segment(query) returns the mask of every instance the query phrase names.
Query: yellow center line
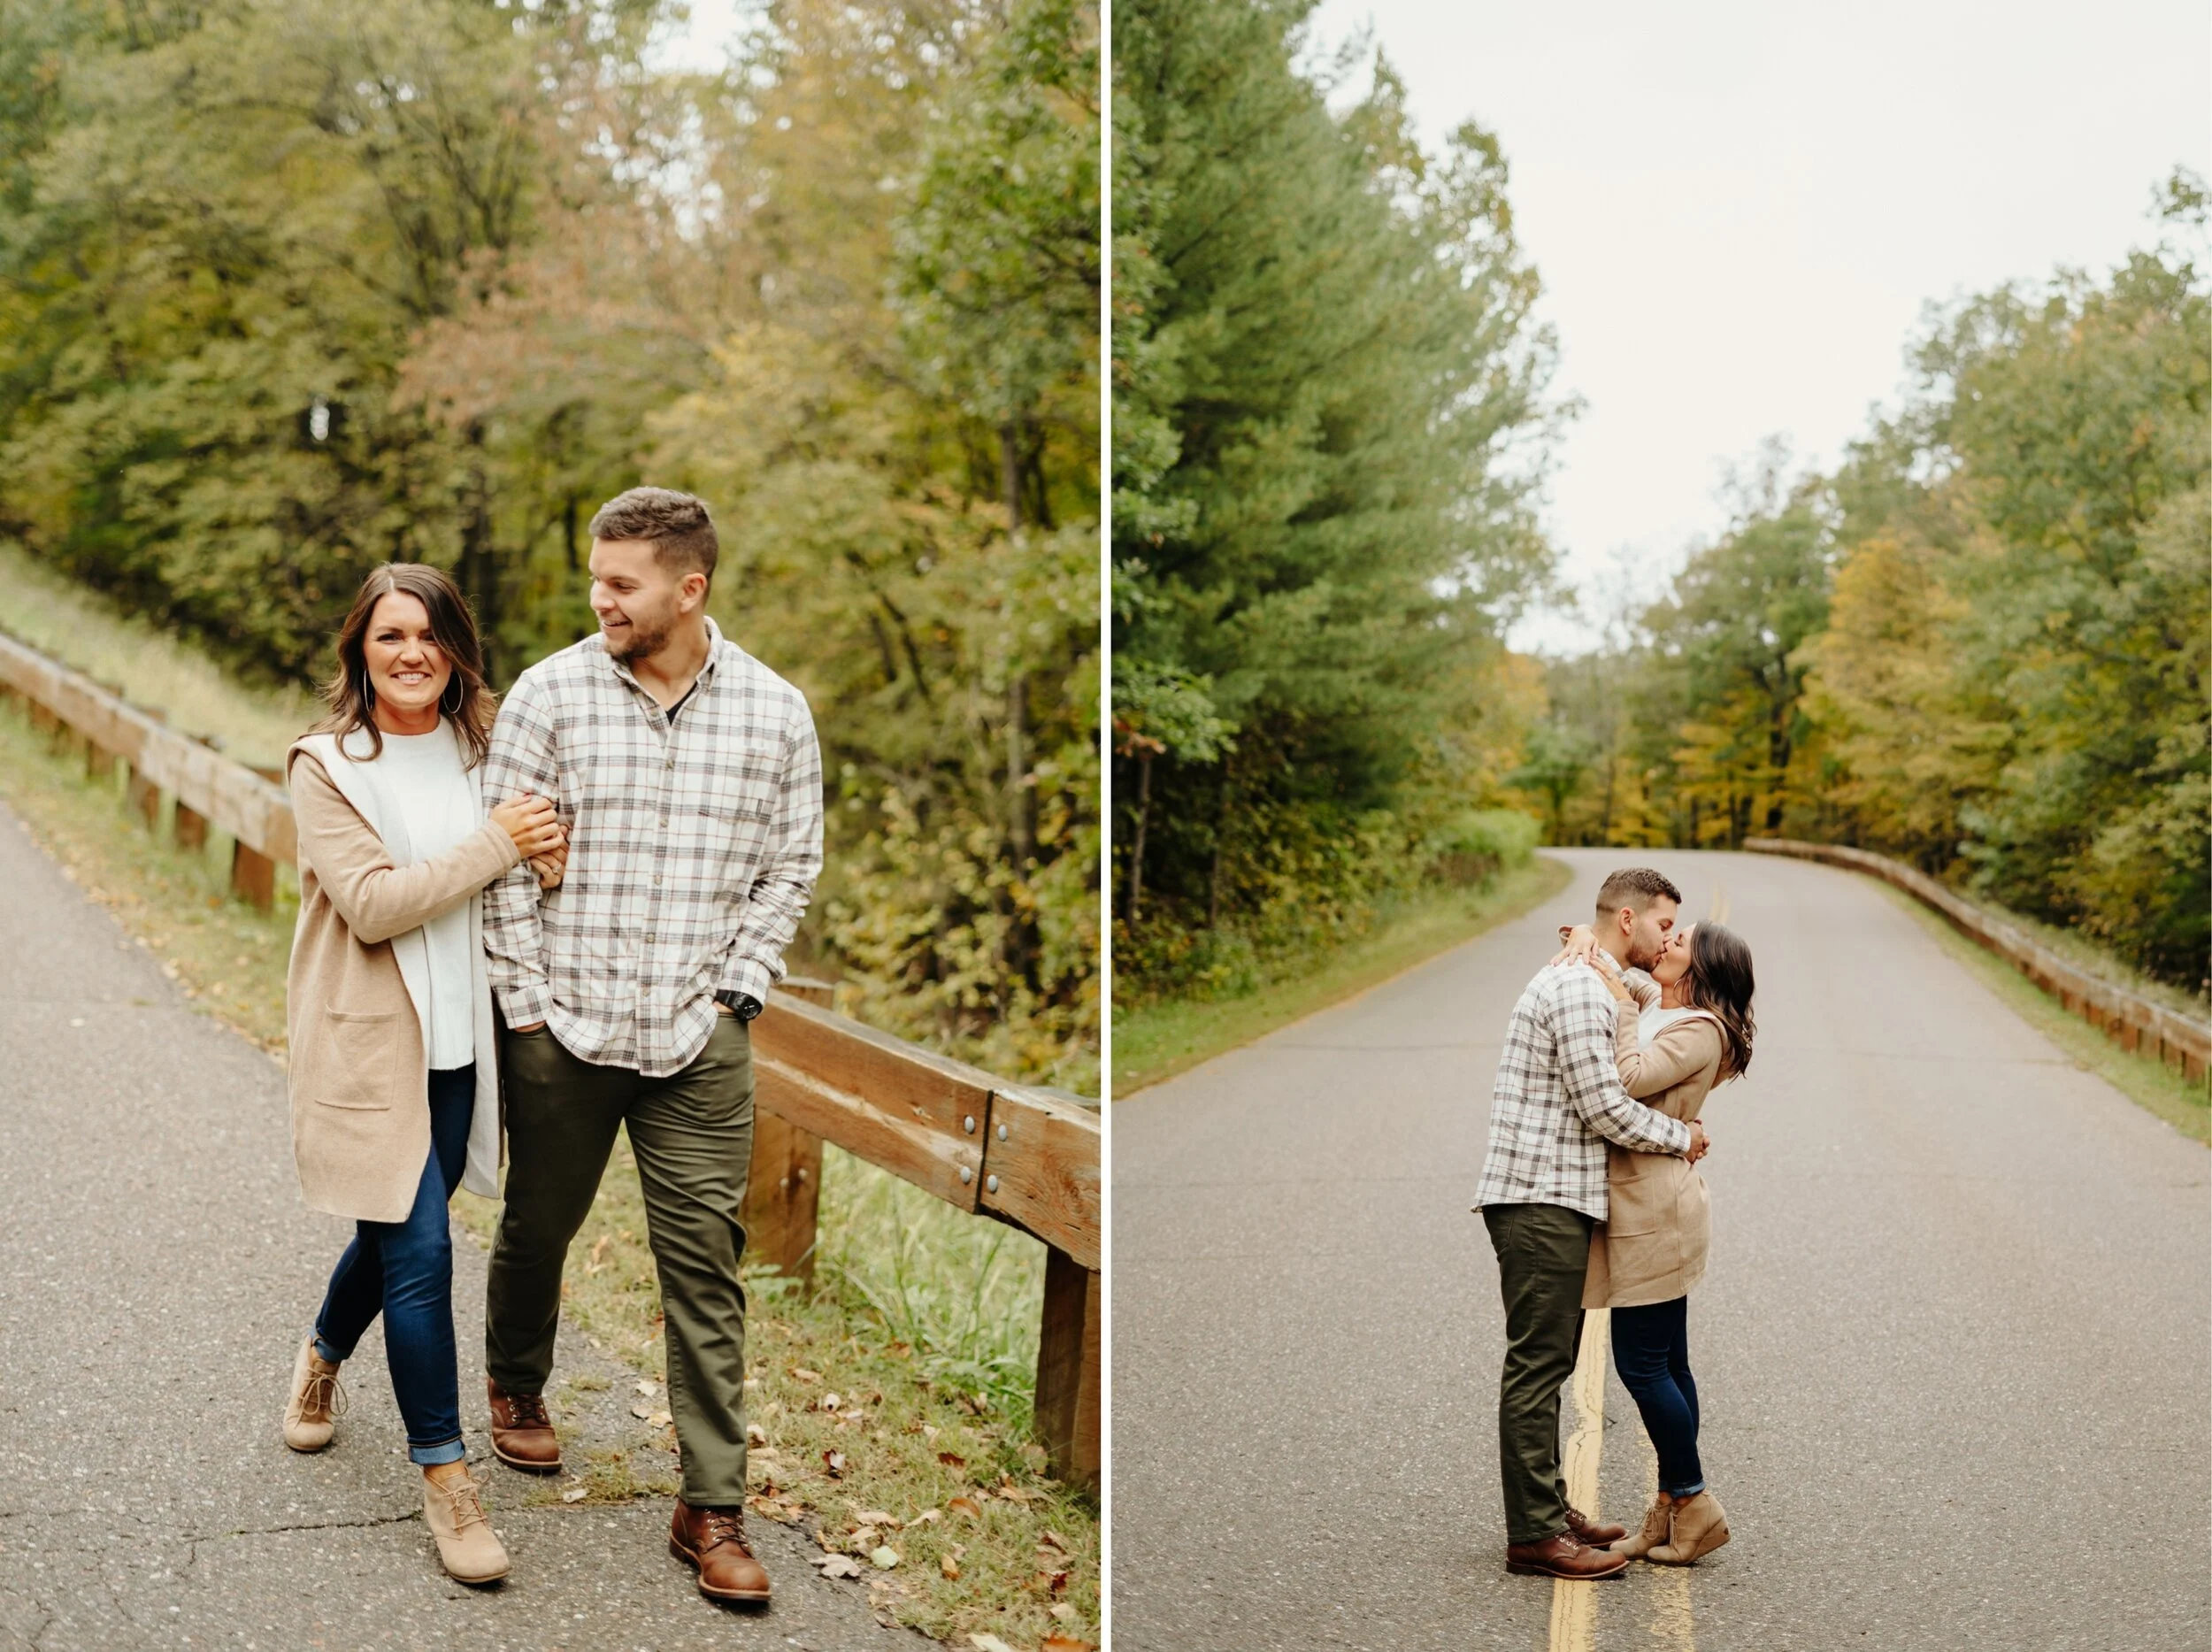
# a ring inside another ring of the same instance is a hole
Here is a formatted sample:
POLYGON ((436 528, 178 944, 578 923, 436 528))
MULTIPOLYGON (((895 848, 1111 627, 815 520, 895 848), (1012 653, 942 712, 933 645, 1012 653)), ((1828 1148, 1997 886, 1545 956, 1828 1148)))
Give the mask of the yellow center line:
MULTIPOLYGON (((1594 1517, 1599 1508, 1598 1493, 1603 1437, 1604 1373, 1608 1354, 1609 1311, 1599 1310, 1587 1312, 1571 1389, 1576 1420, 1565 1448, 1564 1472, 1571 1504, 1594 1517)), ((1590 1652, 1594 1643, 1598 1609, 1597 1591, 1609 1584, 1555 1579, 1550 1625, 1549 1652, 1590 1652)))

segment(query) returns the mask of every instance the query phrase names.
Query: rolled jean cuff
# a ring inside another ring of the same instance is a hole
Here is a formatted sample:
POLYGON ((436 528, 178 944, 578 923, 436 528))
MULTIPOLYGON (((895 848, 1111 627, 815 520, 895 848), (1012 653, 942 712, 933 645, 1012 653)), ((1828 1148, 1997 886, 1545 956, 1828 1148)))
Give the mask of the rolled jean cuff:
POLYGON ((467 1453, 462 1436, 457 1435, 449 1441, 429 1445, 416 1445, 411 1442, 408 1450, 410 1461, 419 1466, 434 1466, 464 1460, 467 1453))
POLYGON ((338 1351, 319 1330, 313 1336, 313 1348, 316 1355, 329 1364, 341 1364, 350 1356, 351 1349, 338 1351))
POLYGON ((1677 1500, 1685 1500, 1705 1492, 1707 1481, 1701 1479, 1694 1484, 1686 1488, 1661 1486, 1660 1489, 1677 1500))

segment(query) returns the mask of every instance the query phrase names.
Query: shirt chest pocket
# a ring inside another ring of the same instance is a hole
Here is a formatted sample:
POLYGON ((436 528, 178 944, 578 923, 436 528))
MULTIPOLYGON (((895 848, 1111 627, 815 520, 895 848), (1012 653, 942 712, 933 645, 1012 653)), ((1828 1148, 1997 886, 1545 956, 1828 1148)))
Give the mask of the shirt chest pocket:
POLYGON ((768 796, 733 787, 702 798, 696 806, 695 818, 701 839, 718 864, 710 869, 710 882, 721 883, 740 873, 748 875, 766 848, 772 818, 772 806, 768 796))

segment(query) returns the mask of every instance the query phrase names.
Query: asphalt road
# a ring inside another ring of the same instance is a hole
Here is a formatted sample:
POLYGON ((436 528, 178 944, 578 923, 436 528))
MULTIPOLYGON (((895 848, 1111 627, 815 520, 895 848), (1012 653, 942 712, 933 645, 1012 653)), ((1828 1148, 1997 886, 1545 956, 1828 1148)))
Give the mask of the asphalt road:
MULTIPOLYGON (((1595 1592, 1594 1648, 1752 1652, 1865 1648, 2179 1652, 2212 1644, 2211 1229, 2207 1152, 2067 1061, 1864 879, 1815 864, 1751 856, 1651 852, 1701 916, 1719 899, 1757 957, 1759 1040, 1750 1073, 1709 1099, 1714 1252, 1690 1311, 1708 1477, 1731 1514, 1734 1541, 1688 1572, 1645 1566, 1595 1592)), ((1565 851, 1577 880, 1547 906, 1415 972, 1116 1105, 1113 1112, 1113 1621, 1117 1652, 1346 1648, 1386 1652, 1553 1645, 1553 1583, 1504 1573, 1494 1423, 1502 1327, 1494 1262, 1471 1200, 1486 1140, 1488 1095, 1509 1009, 1564 918, 1583 916, 1618 851, 1565 851)), ((1601 1508, 1631 1525, 1654 1481, 1633 1405, 1607 1375, 1601 1508)))
MULTIPOLYGON (((420 1515, 420 1492, 382 1361, 380 1331, 365 1340, 345 1372, 353 1406, 332 1448, 311 1457, 288 1451, 278 1431, 291 1363, 349 1226, 304 1210, 291 1168, 285 1080, 269 1057, 188 1006, 147 954, 68 881, 0 805, 0 1648, 111 1652, 137 1648, 785 1648, 880 1652, 930 1643, 875 1625, 859 1587, 822 1581, 805 1563, 807 1539, 761 1518, 750 1525, 777 1593, 765 1614, 710 1604, 666 1550, 667 1500, 522 1510, 533 1481, 490 1461, 480 1364, 484 1256, 464 1233, 457 1241, 456 1308, 464 1425, 514 1568, 503 1587, 472 1592, 443 1578, 420 1515)), ((628 1377, 565 1329, 555 1381, 595 1372, 611 1386, 576 1400, 571 1454, 637 1441, 628 1377)))

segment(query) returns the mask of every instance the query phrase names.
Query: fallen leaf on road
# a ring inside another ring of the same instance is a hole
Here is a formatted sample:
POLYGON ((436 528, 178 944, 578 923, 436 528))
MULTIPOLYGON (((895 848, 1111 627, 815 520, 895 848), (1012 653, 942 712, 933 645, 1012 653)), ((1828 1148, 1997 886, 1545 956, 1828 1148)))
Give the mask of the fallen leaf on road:
POLYGON ((958 1580, 961 1576, 961 1569, 957 1562, 953 1556, 948 1555, 941 1557, 940 1567, 941 1575, 949 1580, 958 1580))
POLYGON ((955 1468, 965 1468, 965 1459, 957 1454, 949 1451, 942 1451, 938 1454, 938 1460, 941 1465, 955 1468))
POLYGON ((801 1382, 810 1383, 821 1381, 821 1373, 804 1368, 793 1368, 790 1372, 791 1376, 801 1382))
POLYGON ((901 1525, 895 1516, 885 1511, 864 1510, 856 1512, 854 1518, 858 1524, 882 1526, 901 1525))
POLYGON ((1065 1554, 1069 1552, 1070 1546, 1067 1540, 1056 1531, 1048 1529, 1042 1533, 1041 1543, 1049 1545, 1065 1554))
POLYGON ((766 1447, 767 1438, 764 1430, 758 1424, 749 1424, 747 1427, 748 1444, 756 1448, 766 1447))
POLYGON ((579 1486, 565 1491, 562 1494, 562 1502, 568 1503, 573 1503, 583 1500, 588 1494, 588 1487, 579 1486))
POLYGON ((858 1561, 850 1556, 842 1555, 828 1555, 820 1557, 813 1563, 820 1569, 820 1575, 828 1579, 856 1579, 864 1575, 864 1570, 858 1561))
POLYGON ((987 1633, 970 1633, 969 1645, 979 1652, 1013 1652, 1012 1648, 998 1637, 987 1633))
POLYGON ((635 1386, 635 1392, 641 1396, 651 1397, 657 1393, 657 1386, 654 1381, 648 1379, 638 1381, 635 1386))
POLYGON ((972 1519, 980 1518, 981 1510, 979 1504, 965 1495, 951 1498, 946 1505, 947 1510, 951 1512, 964 1515, 972 1519))
POLYGON ((922 1511, 912 1518, 904 1523, 906 1528, 910 1529, 921 1525, 940 1520, 941 1517, 941 1511, 934 1507, 922 1511))
POLYGON ((1047 1638, 1041 1643, 1041 1652, 1094 1652, 1091 1643, 1070 1637, 1054 1635, 1047 1638))
POLYGON ((633 1404, 630 1408, 631 1415, 641 1419, 649 1419, 653 1414, 654 1408, 648 1403, 640 1402, 633 1404))
POLYGON ((647 1421, 656 1427, 668 1425, 673 1421, 671 1413, 665 1410, 657 1410, 653 1412, 647 1421))
POLYGON ((833 1478, 841 1478, 847 1466, 847 1459, 842 1452, 834 1448, 823 1452, 823 1458, 826 1470, 833 1478))
POLYGON ((902 1559, 898 1552, 888 1546, 885 1545, 874 1548, 870 1554, 871 1562, 879 1569, 887 1571, 896 1567, 902 1559))

